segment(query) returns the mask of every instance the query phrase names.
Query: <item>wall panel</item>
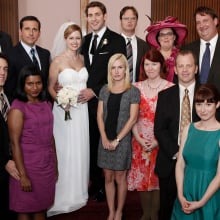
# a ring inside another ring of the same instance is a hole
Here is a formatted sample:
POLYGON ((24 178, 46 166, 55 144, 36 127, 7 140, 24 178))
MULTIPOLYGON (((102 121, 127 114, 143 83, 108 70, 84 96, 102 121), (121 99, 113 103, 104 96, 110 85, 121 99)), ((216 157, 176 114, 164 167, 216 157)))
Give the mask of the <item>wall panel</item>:
POLYGON ((214 9, 218 16, 220 15, 220 5, 219 0, 152 0, 151 5, 151 17, 153 21, 162 20, 166 17, 170 15, 171 16, 176 16, 180 22, 181 22, 187 25, 188 29, 188 36, 186 40, 186 44, 198 38, 196 31, 193 15, 195 8, 199 6, 206 6, 210 7, 214 9))

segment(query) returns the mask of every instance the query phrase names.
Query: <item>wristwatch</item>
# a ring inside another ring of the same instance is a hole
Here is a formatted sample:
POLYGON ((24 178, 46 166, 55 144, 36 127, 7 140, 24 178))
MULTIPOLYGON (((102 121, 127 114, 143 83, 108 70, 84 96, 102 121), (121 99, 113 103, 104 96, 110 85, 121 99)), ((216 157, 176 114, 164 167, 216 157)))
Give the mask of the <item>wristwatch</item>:
POLYGON ((120 140, 117 136, 116 140, 119 144, 120 140))

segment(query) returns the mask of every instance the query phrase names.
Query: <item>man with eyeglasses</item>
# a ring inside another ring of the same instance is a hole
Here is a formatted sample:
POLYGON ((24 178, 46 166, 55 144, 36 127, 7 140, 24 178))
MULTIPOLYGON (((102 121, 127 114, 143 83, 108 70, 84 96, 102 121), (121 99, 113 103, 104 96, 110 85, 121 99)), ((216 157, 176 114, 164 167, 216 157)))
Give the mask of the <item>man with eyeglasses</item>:
MULTIPOLYGON (((138 17, 138 13, 136 9, 132 6, 126 6, 121 9, 120 13, 121 29, 122 33, 120 34, 125 38, 127 45, 129 40, 131 44, 132 54, 132 69, 133 69, 132 73, 132 77, 131 81, 134 82, 138 81, 139 76, 140 66, 141 60, 146 51, 150 49, 149 45, 143 40, 135 35, 135 30, 137 25, 138 17)), ((128 51, 127 54, 128 56, 128 51)))

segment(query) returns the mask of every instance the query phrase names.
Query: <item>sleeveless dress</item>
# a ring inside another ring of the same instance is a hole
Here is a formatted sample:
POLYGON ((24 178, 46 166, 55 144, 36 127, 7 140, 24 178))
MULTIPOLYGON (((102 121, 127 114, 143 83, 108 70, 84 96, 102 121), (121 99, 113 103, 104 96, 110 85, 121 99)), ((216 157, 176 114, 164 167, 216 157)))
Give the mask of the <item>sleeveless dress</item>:
MULTIPOLYGON (((184 195, 188 201, 197 201, 201 199, 210 183, 215 176, 217 171, 220 149, 219 145, 220 135, 220 130, 212 131, 206 131, 195 128, 194 124, 191 124, 189 128, 188 135, 183 151, 183 155, 185 162, 184 181, 183 185, 184 187, 183 191, 184 195)), ((182 210, 178 199, 176 199, 174 206, 172 215, 171 220, 215 220, 220 219, 220 190, 218 190, 209 200, 203 207, 197 210, 190 214, 185 214, 182 210)))
POLYGON ((56 176, 56 172, 54 152, 52 144, 53 132, 53 116, 51 103, 45 102, 32 103, 24 102, 15 99, 11 105, 11 109, 19 109, 24 115, 24 123, 20 141, 23 158, 27 174, 31 180, 33 191, 31 192, 25 192, 21 190, 20 182, 10 176, 10 209, 17 212, 37 212, 48 209, 53 204, 55 191, 56 176))
MULTIPOLYGON (((87 103, 84 104, 78 103, 76 107, 71 107, 70 110, 71 120, 64 121, 64 110, 54 102, 53 112, 54 116, 54 133, 58 162, 58 169, 59 173, 58 180, 56 184, 55 201, 52 207, 47 211, 47 216, 50 216, 74 211, 86 205, 88 198, 89 168, 89 124, 87 103)), ((58 76, 58 81, 61 86, 70 86, 79 91, 86 88, 87 78, 88 80, 88 73, 85 67, 84 67, 78 71, 68 68, 64 69, 58 76)))
MULTIPOLYGON (((154 170, 158 151, 158 147, 154 148, 151 152, 146 152, 143 148, 135 138, 133 135, 132 142, 132 161, 131 168, 129 171, 127 179, 128 183, 128 190, 133 191, 133 190, 142 191, 150 191, 159 189, 159 182, 158 177, 155 173, 154 170)), ((156 108, 158 97, 158 95, 149 98, 144 89, 143 82, 145 81, 141 81, 134 84, 140 91, 141 99, 139 109, 139 115, 138 120, 136 124, 139 135, 143 138, 154 138, 154 121, 156 108)), ((167 82, 161 90, 167 89, 174 84, 168 81, 167 82)))

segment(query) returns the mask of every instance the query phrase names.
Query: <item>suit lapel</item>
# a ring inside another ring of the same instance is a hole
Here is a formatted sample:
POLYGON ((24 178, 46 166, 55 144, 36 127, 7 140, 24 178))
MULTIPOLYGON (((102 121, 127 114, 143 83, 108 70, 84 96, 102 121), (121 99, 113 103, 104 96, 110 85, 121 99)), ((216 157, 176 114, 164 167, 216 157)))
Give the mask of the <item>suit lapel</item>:
POLYGON ((216 71, 220 71, 215 69, 217 65, 218 66, 219 66, 219 62, 220 52, 219 47, 220 49, 220 37, 218 37, 218 40, 217 40, 214 54, 210 69, 209 75, 208 77, 208 81, 212 81, 210 82, 214 81, 212 79, 214 78, 214 74, 217 74, 215 73, 219 74, 216 71))

